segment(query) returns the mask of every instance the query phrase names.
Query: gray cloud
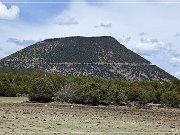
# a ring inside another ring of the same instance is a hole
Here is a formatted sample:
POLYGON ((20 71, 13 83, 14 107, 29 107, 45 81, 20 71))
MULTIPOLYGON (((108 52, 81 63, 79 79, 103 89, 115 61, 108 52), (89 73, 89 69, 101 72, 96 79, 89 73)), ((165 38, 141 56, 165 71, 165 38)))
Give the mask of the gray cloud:
POLYGON ((175 36, 176 37, 180 37, 180 33, 176 33, 175 36))
POLYGON ((141 32, 140 34, 139 32, 139 36, 143 36, 147 34, 145 32, 141 32))
POLYGON ((95 25, 94 28, 111 28, 112 26, 112 24, 110 23, 106 24, 102 23, 99 25, 95 25))
POLYGON ((154 38, 150 39, 145 38, 141 38, 140 41, 143 43, 153 43, 151 44, 156 43, 160 42, 157 40, 159 39, 154 38))
POLYGON ((56 16, 54 23, 58 25, 68 25, 66 26, 73 25, 78 24, 78 23, 74 17, 66 16, 58 16, 57 18, 56 16))
POLYGON ((14 38, 8 38, 7 42, 13 43, 19 46, 26 46, 34 44, 36 41, 32 40, 21 40, 14 38))
POLYGON ((121 43, 125 43, 125 44, 129 42, 131 39, 130 35, 129 37, 128 35, 127 37, 123 35, 122 37, 117 40, 121 43))

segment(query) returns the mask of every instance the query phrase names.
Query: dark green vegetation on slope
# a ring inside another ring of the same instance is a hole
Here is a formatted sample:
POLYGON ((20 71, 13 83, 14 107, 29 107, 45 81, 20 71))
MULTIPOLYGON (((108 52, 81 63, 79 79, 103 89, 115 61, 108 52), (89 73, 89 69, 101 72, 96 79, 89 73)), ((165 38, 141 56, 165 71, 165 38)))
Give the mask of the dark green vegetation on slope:
POLYGON ((151 63, 137 54, 128 49, 123 45, 118 42, 117 40, 112 37, 106 36, 100 37, 70 37, 64 38, 48 39, 30 46, 11 55, 1 60, 0 61, 0 65, 3 67, 11 68, 13 69, 34 70, 46 73, 50 73, 67 76, 94 76, 108 79, 117 78, 123 80, 131 81, 138 80, 172 80, 176 78, 154 65, 151 65, 151 63))
POLYGON ((16 96, 17 94, 21 94, 25 93, 29 95, 30 100, 34 102, 50 102, 54 100, 61 101, 78 103, 85 104, 97 105, 102 104, 112 104, 121 105, 130 101, 137 101, 143 104, 152 102, 155 103, 161 103, 170 106, 175 107, 180 104, 180 81, 176 80, 168 82, 162 82, 154 80, 155 81, 139 81, 129 82, 116 79, 112 80, 107 80, 98 78, 90 77, 75 77, 71 78, 59 76, 51 75, 44 76, 44 74, 33 73, 31 74, 20 71, 18 72, 2 69, 1 68, 0 79, 0 96, 16 96))

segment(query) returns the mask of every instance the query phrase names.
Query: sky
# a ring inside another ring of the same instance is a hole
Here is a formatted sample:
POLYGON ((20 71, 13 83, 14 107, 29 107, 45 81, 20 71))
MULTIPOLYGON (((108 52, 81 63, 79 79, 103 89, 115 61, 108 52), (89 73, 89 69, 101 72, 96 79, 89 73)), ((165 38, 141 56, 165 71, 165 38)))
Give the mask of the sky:
POLYGON ((114 36, 119 42, 148 60, 154 65, 156 65, 173 75, 180 78, 180 0, 0 0, 0 58, 3 58, 36 42, 49 38, 55 38, 71 36, 114 36))

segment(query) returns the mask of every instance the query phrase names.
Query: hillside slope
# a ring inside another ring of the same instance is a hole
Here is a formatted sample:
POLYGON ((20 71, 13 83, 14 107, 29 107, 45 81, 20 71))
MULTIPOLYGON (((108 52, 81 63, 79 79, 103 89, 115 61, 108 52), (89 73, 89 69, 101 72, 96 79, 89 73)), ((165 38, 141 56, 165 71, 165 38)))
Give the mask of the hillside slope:
POLYGON ((49 39, 45 40, 37 43, 19 51, 1 60, 0 61, 0 66, 16 69, 23 69, 40 70, 46 73, 46 72, 68 76, 96 76, 104 78, 119 78, 125 80, 150 80, 154 79, 167 80, 171 80, 176 78, 154 65, 151 65, 151 63, 142 57, 132 51, 128 49, 123 45, 118 42, 115 38, 107 36, 103 36, 101 37, 72 37, 49 39))

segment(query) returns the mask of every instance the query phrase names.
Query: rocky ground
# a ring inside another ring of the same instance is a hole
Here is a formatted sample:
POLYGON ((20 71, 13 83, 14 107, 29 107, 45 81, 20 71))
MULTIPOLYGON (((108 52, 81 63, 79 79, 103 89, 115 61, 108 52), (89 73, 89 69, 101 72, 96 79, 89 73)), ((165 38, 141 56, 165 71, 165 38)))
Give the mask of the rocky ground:
MULTIPOLYGON (((14 99, 10 99, 14 101, 14 102, 10 102, 10 100, 2 100, 0 97, 0 134, 38 134, 101 134, 137 134, 175 134, 180 134, 180 109, 139 109, 126 107, 112 106, 97 106, 97 107, 81 105, 60 103, 51 103, 47 104, 33 103, 26 103, 24 102, 20 103, 18 99, 16 103, 14 99)), ((25 102, 25 99, 21 100, 25 102)))

